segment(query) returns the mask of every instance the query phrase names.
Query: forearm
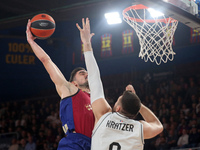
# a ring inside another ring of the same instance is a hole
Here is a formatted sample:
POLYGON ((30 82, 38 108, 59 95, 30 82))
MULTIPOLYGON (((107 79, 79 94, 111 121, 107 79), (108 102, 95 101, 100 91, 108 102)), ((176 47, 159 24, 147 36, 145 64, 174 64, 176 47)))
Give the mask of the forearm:
POLYGON ((162 126, 161 122, 159 120, 151 110, 142 104, 139 113, 140 111, 140 113, 146 122, 151 123, 158 124, 156 125, 162 126))
POLYGON ((50 58, 44 50, 34 41, 29 41, 29 43, 34 53, 41 62, 43 62, 49 60, 50 58))
POLYGON ((88 80, 91 93, 91 103, 92 103, 96 100, 100 98, 104 98, 103 86, 101 81, 99 69, 95 59, 92 51, 91 44, 89 45, 91 46, 86 46, 83 48, 89 48, 87 52, 86 50, 84 53, 86 66, 88 73, 88 80))

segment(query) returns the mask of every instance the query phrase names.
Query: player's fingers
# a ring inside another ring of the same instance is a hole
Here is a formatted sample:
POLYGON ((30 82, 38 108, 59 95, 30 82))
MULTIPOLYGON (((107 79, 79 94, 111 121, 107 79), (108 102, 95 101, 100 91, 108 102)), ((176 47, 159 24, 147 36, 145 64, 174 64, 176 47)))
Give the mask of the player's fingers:
POLYGON ((33 36, 30 29, 31 23, 30 19, 29 18, 27 25, 26 34, 27 35, 27 39, 30 38, 32 38, 34 40, 37 38, 33 36))
POLYGON ((83 30, 85 27, 85 22, 84 18, 82 18, 82 22, 83 30))
POLYGON ((30 28, 30 23, 31 23, 29 18, 27 25, 27 32, 30 28))
POLYGON ((81 30, 81 28, 78 24, 77 22, 76 25, 79 30, 80 32, 81 30))
POLYGON ((90 28, 90 23, 89 18, 86 18, 86 26, 89 30, 90 28))
POLYGON ((26 32, 27 38, 31 36, 30 25, 30 21, 27 25, 27 28, 26 32))
POLYGON ((95 34, 96 33, 91 33, 91 37, 93 37, 95 34))

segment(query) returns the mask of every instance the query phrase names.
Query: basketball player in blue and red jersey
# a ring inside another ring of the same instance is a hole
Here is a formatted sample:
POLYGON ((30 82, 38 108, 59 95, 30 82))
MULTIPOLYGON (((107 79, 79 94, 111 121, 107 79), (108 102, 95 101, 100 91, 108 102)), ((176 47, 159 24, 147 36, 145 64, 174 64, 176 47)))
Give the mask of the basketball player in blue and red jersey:
POLYGON ((34 41, 35 37, 31 34, 30 27, 31 23, 29 19, 27 26, 26 34, 27 36, 27 40, 31 47, 33 51, 38 58, 43 64, 55 86, 58 93, 61 99, 60 106, 60 117, 62 124, 63 130, 67 136, 60 140, 58 147, 58 150, 90 150, 91 142, 91 137, 94 124, 94 116, 91 108, 89 91, 90 91, 87 78, 88 74, 84 68, 77 68, 72 71, 71 76, 69 81, 66 80, 64 76, 59 69, 53 62, 44 50, 34 41))
POLYGON ((123 94, 119 97, 112 110, 108 103, 105 99, 102 82, 101 83, 100 72, 94 56, 91 41, 91 37, 95 34, 90 32, 90 24, 88 18, 84 19, 83 17, 82 22, 83 29, 77 23, 76 25, 80 32, 81 39, 84 45, 84 55, 86 66, 88 73, 88 80, 91 92, 91 103, 95 118, 95 125, 93 130, 91 150, 111 150, 115 149, 120 150, 143 150, 144 139, 149 139, 154 137, 163 131, 163 126, 159 120, 151 110, 142 104, 139 98, 136 94, 134 89, 132 85, 128 85, 125 90, 123 94), (138 113, 141 114, 144 120, 134 120, 138 113))

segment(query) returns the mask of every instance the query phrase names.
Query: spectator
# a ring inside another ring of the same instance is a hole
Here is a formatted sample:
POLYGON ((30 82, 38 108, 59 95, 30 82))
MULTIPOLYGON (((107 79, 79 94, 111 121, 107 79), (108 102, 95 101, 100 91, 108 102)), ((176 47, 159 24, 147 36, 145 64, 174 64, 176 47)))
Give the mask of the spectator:
POLYGON ((157 148, 157 150, 169 150, 169 147, 166 141, 166 137, 164 136, 163 135, 160 139, 160 142, 157 148))
POLYGON ((187 123, 185 119, 181 119, 181 121, 178 126, 178 134, 181 135, 183 131, 183 129, 184 129, 188 128, 187 123))
POLYGON ((56 116, 56 113, 53 111, 51 111, 51 113, 48 117, 47 115, 46 121, 50 123, 51 125, 54 121, 55 123, 56 118, 57 120, 56 116))
POLYGON ((177 98, 177 103, 176 107, 179 111, 182 106, 183 104, 183 99, 179 94, 177 98))
POLYGON ((37 150, 43 150, 43 143, 45 142, 46 138, 45 134, 44 136, 44 131, 42 130, 40 130, 39 133, 36 143, 37 145, 37 150))
POLYGON ((186 103, 182 104, 181 111, 183 111, 186 116, 188 114, 190 110, 186 104, 184 104, 186 103))
POLYGON ((56 143, 60 143, 58 142, 60 141, 62 137, 59 135, 57 135, 55 141, 56 143))
POLYGON ((159 117, 168 117, 169 115, 169 110, 170 109, 166 108, 166 104, 164 102, 161 106, 159 113, 159 117))
POLYGON ((46 138, 47 142, 52 143, 56 142, 55 141, 55 135, 52 134, 52 130, 50 129, 48 129, 46 136, 46 138))
POLYGON ((43 143, 43 150, 50 150, 49 146, 47 142, 43 143))
POLYGON ((14 138, 12 139, 12 143, 8 150, 18 150, 19 146, 17 142, 17 140, 18 139, 14 138))
POLYGON ((163 127, 165 130, 168 129, 169 126, 167 121, 166 117, 162 117, 162 120, 161 120, 163 127))
POLYGON ((18 150, 25 150, 26 142, 27 141, 23 138, 22 138, 19 143, 19 147, 18 150))
POLYGON ((172 129, 170 129, 168 134, 167 141, 169 147, 172 148, 177 146, 177 135, 176 135, 174 130, 172 129))
POLYGON ((179 114, 178 114, 176 109, 174 108, 173 107, 170 111, 170 115, 168 116, 172 116, 174 120, 178 120, 179 118, 179 114))
POLYGON ((156 135, 155 146, 157 150, 161 142, 161 138, 164 137, 164 132, 161 132, 157 137, 156 135))
POLYGON ((195 127, 194 125, 190 131, 189 136, 189 147, 196 147, 197 146, 199 141, 200 141, 200 136, 198 132, 197 131, 196 125, 195 127))
POLYGON ((25 147, 25 150, 36 150, 36 144, 33 140, 33 138, 30 134, 28 137, 28 142, 25 147))
POLYGON ((52 150, 57 150, 58 144, 57 143, 53 143, 52 150))
POLYGON ((189 85, 190 85, 187 91, 185 98, 185 102, 188 106, 189 104, 190 106, 191 102, 192 95, 197 95, 199 90, 195 83, 194 78, 191 77, 189 80, 189 85))
POLYGON ((192 103, 197 103, 198 101, 197 97, 194 93, 193 95, 192 93, 190 101, 192 103))
POLYGON ((23 139, 21 138, 27 139, 28 135, 27 137, 27 131, 24 129, 23 128, 20 134, 20 138, 23 139))
POLYGON ((179 149, 180 148, 187 148, 189 143, 189 134, 188 136, 187 131, 188 130, 184 129, 182 130, 182 134, 179 138, 177 144, 179 149))
MULTIPOLYGON (((169 125, 170 127, 168 128, 172 129, 177 130, 178 123, 178 120, 175 120, 173 116, 170 116, 169 121, 169 125)), ((178 132, 179 131, 177 131, 177 132, 178 132)))

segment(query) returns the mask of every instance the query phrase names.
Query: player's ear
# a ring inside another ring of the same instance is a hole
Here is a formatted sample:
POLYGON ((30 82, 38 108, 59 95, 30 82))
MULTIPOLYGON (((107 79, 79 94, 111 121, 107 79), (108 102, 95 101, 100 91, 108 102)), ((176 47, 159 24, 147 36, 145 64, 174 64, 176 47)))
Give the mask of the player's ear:
POLYGON ((117 105, 116 108, 116 112, 119 112, 121 110, 121 106, 119 105, 117 105))

